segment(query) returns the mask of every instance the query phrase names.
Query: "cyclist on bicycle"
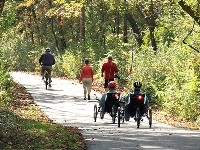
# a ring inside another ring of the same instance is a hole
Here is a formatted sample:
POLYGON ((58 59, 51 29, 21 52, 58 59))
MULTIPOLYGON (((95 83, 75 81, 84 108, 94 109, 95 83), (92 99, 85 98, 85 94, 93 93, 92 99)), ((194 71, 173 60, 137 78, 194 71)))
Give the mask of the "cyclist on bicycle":
MULTIPOLYGON (((130 94, 144 94, 143 92, 141 92, 142 83, 138 81, 137 81, 135 82, 134 83, 134 90, 126 95, 125 100, 127 103, 125 107, 125 120, 128 121, 129 121, 130 117, 130 114, 128 112, 128 105, 130 102, 130 94)), ((145 94, 144 101, 144 105, 143 109, 144 108, 143 112, 146 113, 148 108, 149 102, 148 97, 145 95, 147 94, 145 94)))
POLYGON ((56 64, 55 63, 55 59, 54 56, 50 53, 51 51, 52 50, 48 47, 47 46, 45 53, 43 53, 39 59, 39 64, 41 65, 41 69, 42 81, 44 78, 44 73, 46 69, 49 74, 49 81, 50 81, 49 85, 51 88, 51 84, 50 83, 52 82, 51 77, 52 65, 56 64))

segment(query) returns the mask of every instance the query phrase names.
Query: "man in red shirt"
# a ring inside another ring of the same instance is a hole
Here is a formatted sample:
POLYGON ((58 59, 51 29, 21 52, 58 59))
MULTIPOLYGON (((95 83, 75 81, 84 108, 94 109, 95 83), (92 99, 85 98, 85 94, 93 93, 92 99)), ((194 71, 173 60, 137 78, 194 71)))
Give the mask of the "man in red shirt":
POLYGON ((89 65, 89 59, 85 59, 85 65, 81 68, 81 72, 79 80, 79 83, 83 82, 81 83, 83 83, 84 95, 84 100, 86 100, 86 94, 88 94, 88 100, 90 100, 90 95, 92 87, 93 77, 93 70, 92 66, 89 65))
POLYGON ((109 89, 108 88, 108 84, 110 81, 114 81, 115 72, 116 74, 119 70, 117 66, 113 61, 112 56, 110 56, 109 55, 108 60, 107 62, 103 64, 101 71, 102 73, 102 77, 104 76, 105 81, 104 86, 106 93, 109 89))

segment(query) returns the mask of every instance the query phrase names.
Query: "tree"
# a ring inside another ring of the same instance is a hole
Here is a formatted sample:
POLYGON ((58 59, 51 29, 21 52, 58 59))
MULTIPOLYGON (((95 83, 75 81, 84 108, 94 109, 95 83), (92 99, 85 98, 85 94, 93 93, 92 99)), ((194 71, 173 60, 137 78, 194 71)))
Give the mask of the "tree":
POLYGON ((156 53, 157 49, 157 47, 156 40, 154 35, 154 31, 156 27, 156 22, 157 16, 156 5, 153 4, 155 3, 151 0, 150 0, 149 4, 148 2, 146 2, 146 6, 143 6, 143 4, 139 4, 138 3, 137 8, 141 15, 145 20, 149 30, 150 34, 150 38, 151 44, 153 48, 153 49, 156 53))

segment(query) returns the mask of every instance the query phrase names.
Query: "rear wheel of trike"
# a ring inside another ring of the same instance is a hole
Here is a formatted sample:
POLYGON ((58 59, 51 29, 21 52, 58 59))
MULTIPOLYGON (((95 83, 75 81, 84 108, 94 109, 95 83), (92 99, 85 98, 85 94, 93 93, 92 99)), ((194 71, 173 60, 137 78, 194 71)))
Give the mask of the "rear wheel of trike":
POLYGON ((152 126, 152 111, 151 107, 148 111, 148 115, 149 123, 149 128, 153 127, 152 126))
POLYGON ((124 110, 121 110, 121 117, 122 123, 124 123, 125 117, 125 115, 124 110))
POLYGON ((117 114, 118 122, 118 127, 120 127, 121 119, 122 114, 121 113, 121 108, 118 108, 117 114))
POLYGON ((113 104, 111 112, 112 120, 113 125, 115 123, 116 113, 117 113, 116 110, 116 106, 114 105, 113 104))
POLYGON ((98 112, 97 111, 97 105, 95 103, 94 108, 94 122, 96 122, 98 112))
POLYGON ((136 116, 137 128, 141 127, 140 126, 141 114, 141 112, 139 106, 136 111, 136 116))
POLYGON ((100 110, 100 118, 103 119, 104 117, 105 111, 104 113, 105 107, 101 107, 100 110))

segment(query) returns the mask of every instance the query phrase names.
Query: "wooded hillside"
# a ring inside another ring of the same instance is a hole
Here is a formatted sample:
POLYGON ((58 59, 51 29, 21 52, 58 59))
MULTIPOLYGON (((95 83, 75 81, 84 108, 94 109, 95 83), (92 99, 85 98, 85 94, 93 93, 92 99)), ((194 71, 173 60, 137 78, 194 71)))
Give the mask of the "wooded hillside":
MULTIPOLYGON (((39 56, 44 52, 45 47, 50 47, 56 57, 56 64, 53 69, 54 76, 64 76, 70 78, 75 78, 79 76, 79 72, 85 58, 89 58, 95 70, 95 80, 100 79, 100 69, 102 64, 108 55, 112 55, 115 61, 119 66, 121 80, 118 80, 118 84, 125 87, 125 94, 132 86, 134 81, 139 80, 143 82, 143 89, 151 99, 151 101, 157 108, 162 109, 177 117, 181 120, 196 122, 200 124, 200 30, 200 0, 100 0, 79 0, 75 1, 67 0, 2 0, 0 3, 0 30, 1 58, 7 66, 3 67, 1 62, 1 68, 12 70, 35 71, 39 71, 40 67, 38 61, 39 56)), ((1 85, 4 85, 2 81, 1 85)))

